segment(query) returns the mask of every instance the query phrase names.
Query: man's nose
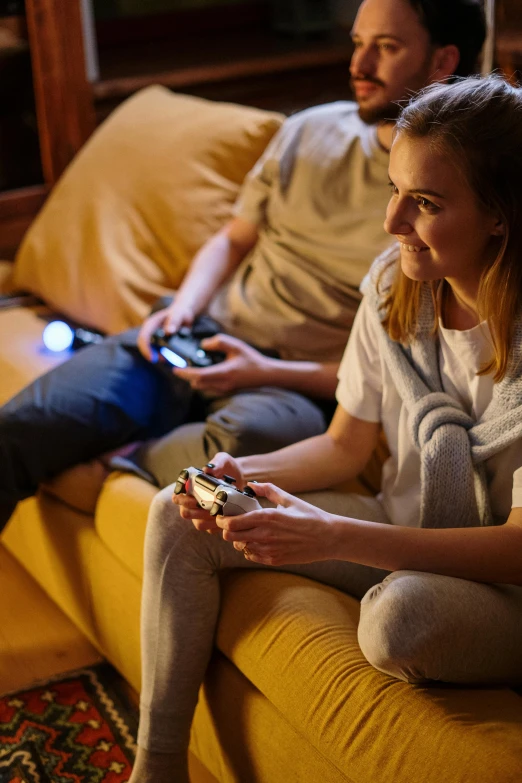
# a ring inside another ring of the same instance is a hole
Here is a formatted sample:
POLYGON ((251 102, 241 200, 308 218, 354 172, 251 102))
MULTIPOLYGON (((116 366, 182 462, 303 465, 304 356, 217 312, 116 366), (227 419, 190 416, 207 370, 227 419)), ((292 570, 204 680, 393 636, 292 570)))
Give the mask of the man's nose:
POLYGON ((374 47, 361 45, 356 48, 352 57, 350 69, 352 77, 370 76, 374 76, 376 71, 377 61, 376 53, 374 47))

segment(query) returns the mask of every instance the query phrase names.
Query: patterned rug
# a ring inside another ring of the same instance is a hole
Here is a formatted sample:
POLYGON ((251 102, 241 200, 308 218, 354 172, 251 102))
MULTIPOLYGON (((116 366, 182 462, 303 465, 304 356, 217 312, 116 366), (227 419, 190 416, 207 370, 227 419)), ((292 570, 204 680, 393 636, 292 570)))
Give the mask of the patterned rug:
POLYGON ((122 693, 118 691, 119 676, 107 663, 92 668, 70 673, 21 691, 0 697, 0 783, 123 783, 129 779, 135 752, 136 716, 122 693))

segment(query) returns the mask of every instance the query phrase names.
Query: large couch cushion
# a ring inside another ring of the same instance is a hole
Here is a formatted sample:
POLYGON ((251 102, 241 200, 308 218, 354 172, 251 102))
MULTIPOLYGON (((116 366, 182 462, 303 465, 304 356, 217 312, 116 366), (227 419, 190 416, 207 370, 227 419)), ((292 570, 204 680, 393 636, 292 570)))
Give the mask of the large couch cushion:
POLYGON ((95 524, 97 534, 106 547, 118 558, 133 575, 140 579, 143 577, 143 545, 148 511, 157 488, 134 475, 114 472, 105 481, 96 507, 95 524))
MULTIPOLYGON (((218 648, 265 697, 296 731, 339 771, 347 771, 352 781, 418 781, 424 783, 440 783, 444 780, 454 783, 518 783, 522 778, 522 699, 512 690, 499 688, 415 687, 378 672, 366 662, 357 642, 359 603, 351 597, 302 577, 272 571, 230 572, 226 578, 216 642, 218 648)), ((267 746, 273 738, 266 736, 267 746)))
POLYGON ((15 289, 29 290, 44 299, 51 307, 80 322, 110 333, 140 324, 155 299, 177 288, 191 256, 229 218, 242 181, 284 119, 281 115, 257 109, 174 94, 161 87, 149 87, 129 99, 106 120, 72 162, 27 233, 17 257, 11 285, 15 289))

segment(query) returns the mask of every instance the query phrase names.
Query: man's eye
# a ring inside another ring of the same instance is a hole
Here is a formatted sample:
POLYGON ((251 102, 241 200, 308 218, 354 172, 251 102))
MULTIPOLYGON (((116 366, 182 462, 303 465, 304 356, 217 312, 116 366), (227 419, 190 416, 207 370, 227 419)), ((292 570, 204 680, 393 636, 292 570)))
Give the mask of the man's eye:
POLYGON ((394 183, 390 181, 388 184, 391 192, 394 195, 398 194, 398 190, 394 183))

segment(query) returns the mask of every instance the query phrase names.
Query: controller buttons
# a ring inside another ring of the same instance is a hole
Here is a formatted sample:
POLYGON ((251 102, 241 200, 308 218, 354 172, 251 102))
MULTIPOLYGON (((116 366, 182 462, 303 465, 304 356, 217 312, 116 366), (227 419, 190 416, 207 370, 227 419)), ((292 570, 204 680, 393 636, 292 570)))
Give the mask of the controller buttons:
POLYGON ((228 495, 226 491, 222 490, 216 494, 216 499, 217 501, 226 502, 228 499, 228 495))
POLYGON ((186 470, 182 470, 180 473, 175 485, 174 492, 177 495, 186 492, 186 483, 189 478, 189 472, 186 470))
POLYGON ((248 486, 243 490, 243 494, 246 495, 251 498, 256 497, 254 490, 250 487, 248 486))
POLYGON ((222 513, 222 506, 219 502, 214 502, 211 507, 209 511, 210 516, 215 516, 222 513))
POLYGON ((224 481, 230 484, 235 484, 237 480, 235 480, 237 479, 226 474, 224 474, 223 477, 224 481))

